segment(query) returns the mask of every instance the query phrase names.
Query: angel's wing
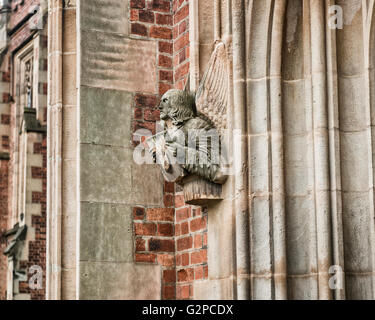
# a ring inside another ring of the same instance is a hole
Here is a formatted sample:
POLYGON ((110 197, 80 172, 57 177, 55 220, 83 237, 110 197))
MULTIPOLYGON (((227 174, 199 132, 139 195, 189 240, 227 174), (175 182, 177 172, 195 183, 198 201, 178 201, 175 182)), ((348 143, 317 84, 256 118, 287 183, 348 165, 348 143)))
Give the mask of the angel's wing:
POLYGON ((224 43, 218 42, 210 59, 208 68, 200 84, 196 94, 196 101, 197 111, 203 114, 213 122, 219 132, 227 128, 227 109, 229 100, 228 96, 229 92, 229 63, 226 49, 224 43))

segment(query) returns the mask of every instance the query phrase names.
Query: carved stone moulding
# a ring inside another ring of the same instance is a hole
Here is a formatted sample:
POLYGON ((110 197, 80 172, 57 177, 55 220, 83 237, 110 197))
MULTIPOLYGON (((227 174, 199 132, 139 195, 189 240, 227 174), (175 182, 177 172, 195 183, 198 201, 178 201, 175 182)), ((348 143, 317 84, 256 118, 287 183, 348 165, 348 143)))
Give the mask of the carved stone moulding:
POLYGON ((185 204, 186 203, 190 205, 207 206, 216 202, 223 200, 222 193, 222 185, 216 184, 202 178, 196 175, 192 175, 184 178, 177 183, 182 186, 185 200, 185 204))

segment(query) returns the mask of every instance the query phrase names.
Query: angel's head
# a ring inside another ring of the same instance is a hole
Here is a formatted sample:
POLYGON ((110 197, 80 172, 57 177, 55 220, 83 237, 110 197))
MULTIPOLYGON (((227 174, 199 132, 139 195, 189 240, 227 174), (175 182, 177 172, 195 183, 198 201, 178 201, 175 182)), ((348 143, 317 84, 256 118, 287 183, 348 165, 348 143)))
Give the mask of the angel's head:
POLYGON ((159 107, 160 112, 160 116, 162 120, 166 120, 171 119, 175 125, 180 124, 189 119, 196 117, 197 113, 195 102, 195 95, 187 91, 172 89, 165 93, 162 98, 159 107))

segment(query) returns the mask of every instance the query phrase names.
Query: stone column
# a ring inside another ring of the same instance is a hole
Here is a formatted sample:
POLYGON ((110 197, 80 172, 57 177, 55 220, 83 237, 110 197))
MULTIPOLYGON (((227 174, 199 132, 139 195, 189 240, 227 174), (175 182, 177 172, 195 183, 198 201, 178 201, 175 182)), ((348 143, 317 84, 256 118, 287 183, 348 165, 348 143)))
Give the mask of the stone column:
POLYGON ((48 14, 48 83, 47 140, 47 244, 47 256, 46 297, 48 299, 57 300, 61 299, 61 222, 62 218, 61 187, 62 172, 61 163, 62 141, 62 81, 63 77, 62 68, 62 60, 63 46, 62 42, 63 26, 63 0, 49 1, 48 14))
POLYGON ((373 299, 375 290, 374 279, 374 251, 375 247, 374 234, 374 189, 373 172, 374 168, 373 159, 373 139, 372 132, 373 112, 369 95, 369 88, 374 89, 370 85, 368 75, 369 62, 367 58, 369 53, 366 49, 373 45, 373 38, 364 36, 370 32, 367 17, 372 17, 374 11, 368 11, 363 2, 351 0, 346 2, 340 0, 335 3, 343 8, 344 16, 344 24, 343 29, 337 31, 337 49, 338 109, 340 136, 342 196, 343 216, 343 226, 345 279, 346 297, 350 299, 373 299))

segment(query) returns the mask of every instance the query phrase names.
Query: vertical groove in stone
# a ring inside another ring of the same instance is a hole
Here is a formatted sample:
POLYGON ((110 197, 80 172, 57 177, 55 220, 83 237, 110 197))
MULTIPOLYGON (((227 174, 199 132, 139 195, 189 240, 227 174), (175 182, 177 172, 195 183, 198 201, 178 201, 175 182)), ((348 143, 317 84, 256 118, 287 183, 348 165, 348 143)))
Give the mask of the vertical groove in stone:
POLYGON ((306 271, 306 279, 309 279, 310 293, 304 292, 304 298, 315 299, 319 299, 318 266, 318 251, 316 214, 317 202, 315 189, 317 182, 315 178, 316 169, 315 158, 314 110, 313 81, 313 73, 312 69, 313 63, 312 58, 312 44, 311 15, 310 0, 303 0, 303 27, 302 27, 304 60, 303 64, 304 72, 304 102, 306 107, 305 114, 306 118, 307 150, 306 160, 307 182, 307 192, 310 196, 308 211, 308 224, 307 228, 309 232, 309 236, 305 239, 307 246, 307 256, 309 267, 306 271))
POLYGON ((250 25, 246 28, 250 31, 249 48, 247 55, 247 94, 248 130, 250 138, 248 142, 249 158, 249 193, 250 227, 250 245, 251 299, 272 299, 274 295, 272 276, 272 250, 272 207, 271 182, 272 178, 271 167, 271 147, 269 122, 269 81, 268 77, 269 71, 270 34, 272 29, 273 0, 254 1, 251 13, 250 25))
POLYGON ((330 224, 329 167, 328 128, 326 97, 327 92, 326 83, 326 67, 325 44, 325 20, 323 3, 318 0, 310 0, 310 6, 311 22, 310 26, 311 30, 311 55, 312 87, 312 101, 314 157, 314 169, 315 203, 317 251, 318 265, 317 263, 319 299, 327 300, 333 298, 329 286, 329 276, 328 272, 332 262, 331 255, 331 229, 330 224))
POLYGON ((77 63, 76 12, 76 8, 71 2, 69 6, 65 5, 63 12, 63 42, 62 49, 63 55, 62 59, 63 69, 62 67, 63 76, 61 124, 62 154, 61 153, 62 169, 61 185, 62 191, 62 217, 61 230, 62 228, 61 247, 62 254, 61 261, 62 272, 61 279, 61 300, 73 300, 77 299, 78 291, 77 270, 78 266, 77 259, 79 255, 77 241, 77 236, 80 231, 78 227, 79 223, 77 197, 78 193, 77 183, 77 147, 78 137, 77 108, 76 69, 77 63))
POLYGON ((248 184, 247 171, 248 173, 247 154, 248 154, 247 145, 246 108, 246 84, 245 79, 246 71, 244 37, 245 33, 244 4, 244 0, 232 0, 233 24, 233 59, 234 105, 234 129, 239 131, 240 136, 235 139, 233 143, 235 158, 234 165, 235 171, 235 196, 236 232, 236 249, 237 271, 237 296, 239 300, 248 300, 250 296, 250 283, 249 278, 250 274, 249 265, 250 267, 249 254, 249 212, 247 194, 248 184))
MULTIPOLYGON (((337 67, 336 44, 336 30, 326 27, 326 45, 327 67, 327 95, 328 117, 329 141, 330 177, 330 203, 332 235, 332 261, 333 265, 337 266, 344 270, 344 245, 343 232, 342 209, 341 176, 340 147, 339 120, 338 106, 337 67)), ((345 299, 345 278, 339 273, 341 286, 334 290, 334 298, 337 300, 345 299)), ((325 12, 327 21, 329 18, 329 8, 334 4, 334 0, 330 0, 326 2, 325 12)))
POLYGON ((282 109, 281 98, 281 67, 282 45, 284 25, 284 19, 286 4, 285 0, 274 1, 273 18, 270 52, 270 67, 269 74, 270 78, 269 82, 270 114, 271 146, 272 186, 272 204, 273 218, 272 225, 273 237, 272 241, 273 249, 273 265, 274 299, 279 300, 283 300, 287 299, 287 289, 286 278, 287 274, 286 261, 285 209, 285 194, 284 171, 283 131, 282 109))
POLYGON ((47 271, 47 280, 46 299, 59 300, 61 296, 61 122, 62 84, 62 7, 63 3, 60 1, 49 1, 48 16, 49 33, 48 38, 48 74, 48 121, 47 125, 48 129, 47 148, 47 215, 47 261, 46 265, 47 271))
POLYGON ((374 49, 375 43, 374 24, 373 20, 374 14, 374 1, 369 1, 363 11, 362 10, 364 16, 363 23, 365 43, 364 44, 364 54, 366 99, 367 118, 366 121, 369 125, 368 127, 369 147, 369 168, 370 178, 369 184, 370 195, 369 193, 370 201, 370 235, 369 233, 370 240, 372 264, 372 275, 371 279, 372 285, 372 298, 375 298, 375 233, 374 200, 374 193, 375 175, 374 171, 375 167, 375 141, 374 120, 375 116, 374 109, 374 72, 375 54, 374 49))
POLYGON ((189 30, 190 52, 190 90, 196 91, 199 85, 199 76, 200 72, 199 57, 199 22, 198 1, 189 1, 189 30))
POLYGON ((215 41, 221 39, 221 0, 214 0, 214 37, 215 41))
POLYGON ((316 239, 314 197, 312 119, 312 111, 310 53, 310 25, 305 22, 310 20, 309 1, 289 0, 287 7, 282 67, 283 87, 282 104, 283 102, 285 171, 286 215, 286 236, 288 280, 288 299, 314 299, 318 298, 317 287, 316 239))
MULTIPOLYGON (((233 141, 233 118, 232 116, 234 112, 233 99, 233 65, 232 42, 232 22, 231 18, 232 14, 231 0, 226 0, 224 4, 221 0, 221 13, 222 11, 221 20, 222 18, 221 26, 223 35, 222 35, 226 48, 228 56, 228 63, 229 87, 228 98, 229 104, 227 108, 227 125, 228 127, 227 136, 230 140, 226 143, 231 155, 233 155, 233 144, 229 141, 233 141)), ((233 299, 237 299, 237 287, 235 278, 236 268, 236 237, 232 235, 231 240, 232 251, 230 256, 232 280, 232 285, 233 299)), ((230 201, 231 209, 227 214, 231 216, 231 229, 233 233, 235 225, 235 202, 233 197, 231 196, 230 201)), ((228 189, 231 195, 235 193, 235 182, 232 176, 228 181, 229 185, 228 189)))

